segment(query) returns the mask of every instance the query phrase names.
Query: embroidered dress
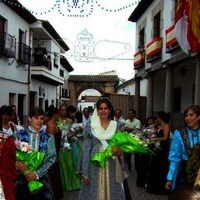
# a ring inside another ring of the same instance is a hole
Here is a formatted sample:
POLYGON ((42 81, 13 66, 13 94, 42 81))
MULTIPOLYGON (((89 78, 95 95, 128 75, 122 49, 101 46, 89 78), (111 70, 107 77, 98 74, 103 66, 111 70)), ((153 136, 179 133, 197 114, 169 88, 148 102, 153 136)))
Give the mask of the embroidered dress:
POLYGON ((81 181, 80 183, 80 178, 79 174, 76 173, 77 163, 79 159, 80 150, 80 146, 79 143, 75 142, 77 141, 72 139, 66 139, 68 138, 67 136, 72 125, 72 121, 69 119, 67 119, 63 124, 63 122, 60 118, 58 121, 58 126, 62 133, 62 137, 61 148, 59 154, 59 162, 61 175, 62 185, 64 191, 71 191, 75 190, 80 189, 81 181), (68 146, 65 145, 68 144, 68 146))
POLYGON ((5 197, 5 196, 2 183, 0 178, 0 199, 2 200, 6 200, 5 197))
POLYGON ((15 158, 16 152, 16 148, 13 137, 5 133, 0 132, 0 182, 1 180, 0 189, 0 199, 13 200, 15 200, 15 191, 14 184, 16 177, 16 173, 15 162, 16 162, 15 158))
POLYGON ((28 187, 28 182, 25 177, 24 174, 19 173, 16 183, 16 199, 19 200, 40 200, 38 199, 47 200, 52 200, 54 199, 51 185, 48 174, 48 171, 55 161, 56 159, 56 151, 54 138, 53 136, 48 134, 42 130, 38 132, 33 130, 30 127, 28 128, 15 133, 15 135, 16 139, 21 141, 26 142, 31 146, 34 151, 44 152, 45 156, 42 165, 35 171, 38 177, 39 177, 39 181, 43 183, 43 188, 36 194, 31 194, 28 187))
POLYGON ((90 125, 91 124, 87 124, 85 131, 85 135, 83 147, 82 156, 79 165, 78 171, 84 176, 88 177, 90 180, 90 184, 86 185, 82 184, 81 189, 79 195, 79 200, 86 200, 84 199, 91 200, 125 200, 125 196, 121 181, 117 181, 117 176, 118 176, 116 168, 116 162, 118 158, 114 157, 106 161, 106 167, 104 168, 94 166, 91 162, 91 158, 97 153, 104 150, 107 146, 109 141, 115 133, 117 128, 117 123, 114 121, 110 121, 109 127, 105 130, 101 127, 96 126, 94 125, 92 129, 90 125))
MULTIPOLYGON (((179 168, 179 166, 182 160, 188 161, 188 150, 185 146, 181 135, 179 130, 175 130, 172 142, 170 147, 169 158, 170 164, 169 171, 167 176, 167 180, 172 181, 173 181, 172 190, 175 188, 177 179, 178 178, 177 176, 179 168)), ((200 143, 200 129, 196 130, 191 130, 193 129, 186 128, 187 132, 187 136, 189 140, 190 149, 194 147, 196 144, 200 143)))

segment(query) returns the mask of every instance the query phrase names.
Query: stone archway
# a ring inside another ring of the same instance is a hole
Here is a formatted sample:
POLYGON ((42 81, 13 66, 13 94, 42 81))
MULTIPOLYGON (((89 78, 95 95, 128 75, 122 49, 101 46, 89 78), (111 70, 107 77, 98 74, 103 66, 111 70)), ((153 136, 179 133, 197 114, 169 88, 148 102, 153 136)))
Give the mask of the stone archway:
POLYGON ((69 79, 68 80, 68 87, 70 91, 70 104, 76 106, 78 102, 78 98, 79 96, 84 90, 89 89, 95 89, 101 93, 102 94, 107 93, 111 94, 115 94, 116 92, 116 88, 119 82, 119 79, 117 75, 70 75, 69 79))

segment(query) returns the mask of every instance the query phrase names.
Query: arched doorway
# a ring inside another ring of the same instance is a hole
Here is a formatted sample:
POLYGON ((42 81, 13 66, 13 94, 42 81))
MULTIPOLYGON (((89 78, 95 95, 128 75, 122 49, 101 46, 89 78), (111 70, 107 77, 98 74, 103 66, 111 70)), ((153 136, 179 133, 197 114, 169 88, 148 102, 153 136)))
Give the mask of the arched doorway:
POLYGON ((69 86, 70 94, 70 104, 76 106, 77 106, 78 102, 78 98, 80 94, 84 91, 88 89, 94 89, 100 93, 101 95, 105 93, 114 94, 116 93, 116 88, 119 82, 119 79, 117 75, 70 75, 68 82, 69 86))

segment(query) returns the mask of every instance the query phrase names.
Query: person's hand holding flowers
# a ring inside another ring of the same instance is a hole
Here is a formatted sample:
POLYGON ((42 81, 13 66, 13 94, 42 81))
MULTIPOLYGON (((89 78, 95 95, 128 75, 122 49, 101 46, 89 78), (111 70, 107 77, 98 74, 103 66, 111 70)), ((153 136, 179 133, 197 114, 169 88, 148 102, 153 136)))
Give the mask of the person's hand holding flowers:
POLYGON ((37 180, 37 176, 35 172, 30 172, 25 174, 26 178, 28 181, 32 181, 37 180))
POLYGON ((149 142, 155 142, 156 140, 156 138, 155 137, 151 137, 149 140, 151 141, 149 142))
POLYGON ((23 163, 25 162, 20 161, 16 161, 16 169, 21 172, 23 172, 27 170, 28 170, 28 166, 23 163))
POLYGON ((24 174, 26 178, 29 182, 28 184, 30 192, 33 193, 37 193, 43 186, 42 182, 36 181, 38 178, 36 173, 35 172, 36 169, 41 165, 44 158, 45 153, 36 151, 32 151, 32 149, 30 145, 26 142, 17 140, 15 142, 17 150, 16 153, 16 160, 17 160, 16 164, 16 168, 24 174))
POLYGON ((126 132, 117 132, 110 141, 108 145, 104 151, 99 153, 95 154, 91 160, 92 164, 96 165, 94 166, 105 167, 106 163, 106 160, 111 158, 114 156, 121 156, 122 153, 145 153, 149 154, 152 153, 150 149, 148 148, 147 143, 147 142, 140 139, 140 137, 126 132))
POLYGON ((122 153, 119 147, 115 146, 113 146, 111 151, 112 151, 113 156, 115 156, 119 157, 123 154, 122 153))

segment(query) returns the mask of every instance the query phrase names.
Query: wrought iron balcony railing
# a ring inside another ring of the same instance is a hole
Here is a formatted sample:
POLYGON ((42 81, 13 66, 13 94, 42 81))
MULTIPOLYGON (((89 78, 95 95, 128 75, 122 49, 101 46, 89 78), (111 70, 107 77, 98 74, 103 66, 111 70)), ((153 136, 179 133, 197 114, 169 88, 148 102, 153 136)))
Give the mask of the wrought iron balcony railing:
POLYGON ((31 48, 27 45, 23 43, 19 43, 18 54, 18 61, 22 62, 24 64, 30 64, 31 54, 31 48))
POLYGON ((16 38, 5 32, 0 32, 0 54, 1 54, 7 57, 11 58, 15 58, 16 52, 16 38))

